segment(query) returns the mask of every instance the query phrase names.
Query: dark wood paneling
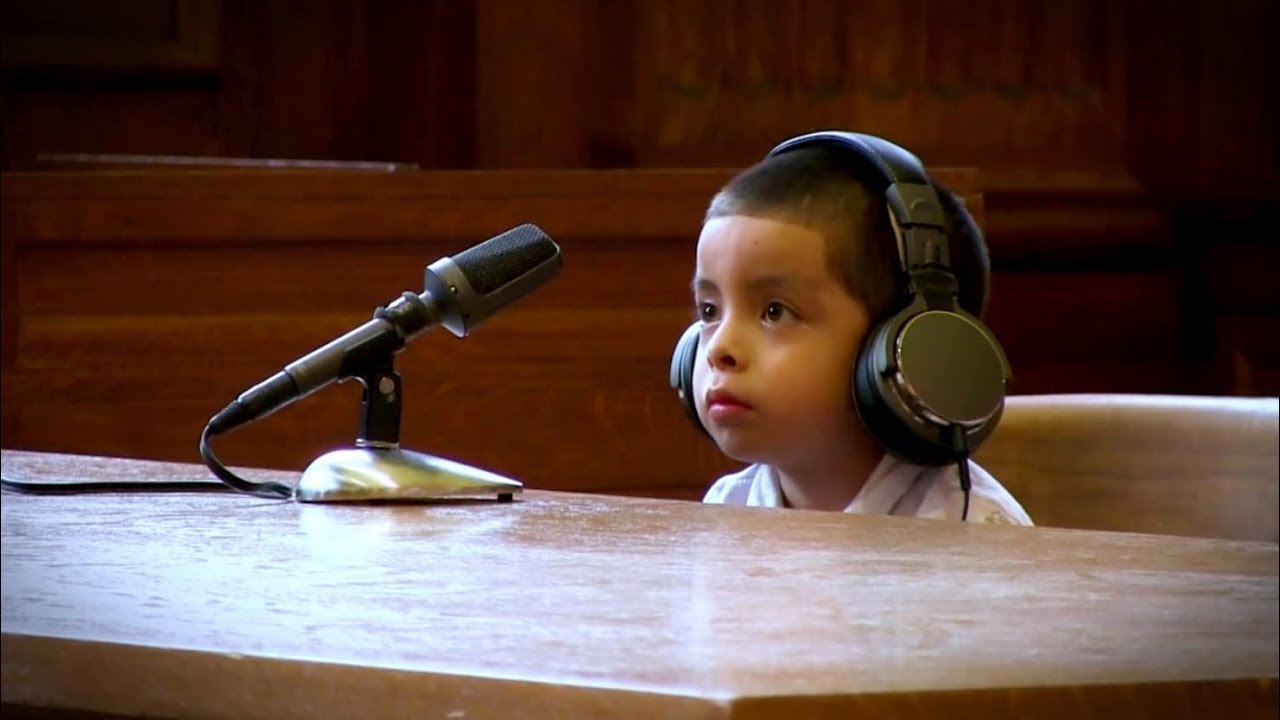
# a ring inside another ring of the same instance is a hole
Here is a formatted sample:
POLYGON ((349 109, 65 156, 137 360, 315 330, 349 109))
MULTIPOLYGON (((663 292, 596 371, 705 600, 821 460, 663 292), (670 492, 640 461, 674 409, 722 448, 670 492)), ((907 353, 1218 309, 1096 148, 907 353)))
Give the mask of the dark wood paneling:
MULTIPOLYGON (((936 0, 813 0, 763 3, 606 0, 355 1, 158 2, 112 4, 125 21, 136 8, 185 8, 204 37, 217 38, 216 84, 199 79, 129 84, 92 82, 68 88, 39 81, 12 82, 21 66, 6 66, 7 169, 28 167, 38 152, 129 152, 410 162, 425 167, 692 167, 744 165, 785 136, 820 126, 854 127, 898 139, 936 165, 1129 171, 1145 185, 1176 194, 1244 192, 1274 200, 1277 188, 1275 3, 1264 0, 1141 2, 995 0, 978 4, 936 0), (95 119, 78 127, 37 120, 53 116, 95 119)), ((37 0, 12 0, 5 8, 44 8, 37 0)))
MULTIPOLYGON (((476 45, 477 41, 473 3, 450 0, 423 0, 416 2, 388 2, 381 0, 364 4, 364 24, 368 37, 362 49, 367 57, 365 75, 359 80, 364 92, 356 108, 366 129, 363 147, 365 158, 409 162, 432 168, 474 168, 477 131, 476 105, 477 87, 476 45)), ((274 148, 263 148, 269 155, 274 148)))
POLYGON ((476 1, 476 159, 478 167, 586 167, 591 165, 589 135, 592 118, 590 104, 590 79, 596 73, 611 72, 603 58, 593 57, 591 35, 594 25, 594 11, 603 4, 589 0, 543 0, 537 3, 500 0, 476 1))
POLYGON ((1235 242, 1214 244, 1205 251, 1205 295, 1210 326, 1206 328, 1211 342, 1213 375, 1211 386, 1215 392, 1250 395, 1280 394, 1280 285, 1275 278, 1280 266, 1280 246, 1266 240, 1265 233, 1275 234, 1269 219, 1257 218, 1250 224, 1258 234, 1240 233, 1235 242))
MULTIPOLYGON (((0 237, 0 320, 0 367, 5 371, 12 367, 16 357, 16 341, 20 319, 18 308, 18 289, 17 232, 4 232, 0 237)), ((15 225, 11 220, 11 206, 6 204, 0 210, 3 220, 0 224, 6 229, 15 225)))
MULTIPOLYGON (((219 38, 215 82, 199 77, 50 78, 7 65, 4 77, 4 168, 30 168, 42 152, 119 153, 405 162, 427 168, 742 167, 786 135, 822 126, 851 127, 899 139, 932 166, 979 167, 990 208, 988 235, 998 262, 1016 264, 1023 249, 1052 242, 1055 262, 1116 269, 1174 253, 1174 238, 1218 226, 1196 242, 1215 244, 1234 227, 1226 216, 1207 222, 1208 198, 1251 204, 1254 212, 1273 217, 1280 203, 1276 132, 1276 3, 1257 0, 1138 2, 997 0, 978 4, 931 0, 799 1, 762 3, 599 0, 369 1, 153 1, 117 7, 126 26, 139 11, 184 9, 206 36, 219 38)), ((6 8, 44 8, 34 0, 13 0, 6 8)))
POLYGON ((218 123, 216 98, 202 89, 185 87, 159 92, 144 87, 106 88, 61 84, 51 85, 19 91, 5 90, 5 126, 10 138, 5 157, 11 152, 17 166, 34 166, 38 155, 45 153, 94 153, 106 150, 119 153, 199 155, 220 155, 222 148, 216 137, 218 123))
MULTIPOLYGON (((228 29, 224 39, 228 48, 216 114, 226 121, 219 128, 218 142, 224 149, 220 155, 309 159, 369 159, 365 145, 373 127, 366 125, 371 57, 366 50, 377 41, 367 33, 365 2, 245 2, 233 0, 224 4, 228 29)), ((399 158, 377 158, 391 162, 399 158)))
POLYGON ((1013 1, 980 3, 873 0, 869 2, 760 3, 743 12, 729 2, 688 4, 663 0, 641 5, 636 17, 636 54, 643 59, 634 110, 643 118, 635 141, 638 163, 657 166, 742 164, 768 144, 813 127, 855 127, 899 140, 936 164, 1027 165, 1086 167, 1105 164, 1123 148, 1124 84, 1124 28, 1122 15, 1098 0, 1048 4, 1013 1))
MULTIPOLYGON (((18 59, 6 64, 4 77, 5 169, 32 168, 41 154, 75 152, 405 162, 431 167, 472 167, 475 124, 475 11, 469 4, 442 0, 418 2, 380 2, 321 0, 313 3, 177 0, 167 3, 120 3, 114 12, 125 13, 135 6, 160 11, 196 7, 202 12, 184 10, 217 60, 201 74, 178 74, 143 65, 130 72, 37 74, 38 65, 18 59)), ((102 60, 103 71, 130 62, 132 49, 102 60)), ((17 0, 9 5, 37 7, 44 4, 17 0)), ((113 47, 89 44, 103 52, 113 47)), ((54 43, 49 52, 67 45, 54 43)))
POLYGON ((9 74, 48 73, 71 75, 137 74, 159 76, 180 74, 192 77, 216 73, 220 57, 220 17, 218 0, 137 0, 103 3, 90 0, 41 0, 37 2, 5 2, 0 11, 0 25, 3 35, 3 67, 9 74))
POLYGON ((1131 90, 1126 121, 1129 165, 1151 191, 1193 202, 1200 197, 1264 199, 1274 205, 1280 196, 1277 168, 1280 163, 1280 148, 1277 144, 1277 91, 1280 56, 1276 41, 1280 25, 1278 5, 1267 0, 1175 0, 1161 3, 1138 2, 1114 4, 1118 10, 1126 13, 1130 28, 1126 72, 1131 90))

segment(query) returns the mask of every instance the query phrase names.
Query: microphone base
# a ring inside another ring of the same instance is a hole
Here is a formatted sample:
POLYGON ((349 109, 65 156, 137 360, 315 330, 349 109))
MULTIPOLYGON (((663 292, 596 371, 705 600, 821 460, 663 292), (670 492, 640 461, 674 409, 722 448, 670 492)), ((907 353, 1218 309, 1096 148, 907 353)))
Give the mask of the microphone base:
POLYGON ((304 471, 295 493, 295 500, 308 503, 398 501, 419 502, 463 498, 494 498, 499 501, 510 501, 524 489, 521 482, 458 462, 422 453, 395 448, 350 448, 332 451, 317 458, 304 471))

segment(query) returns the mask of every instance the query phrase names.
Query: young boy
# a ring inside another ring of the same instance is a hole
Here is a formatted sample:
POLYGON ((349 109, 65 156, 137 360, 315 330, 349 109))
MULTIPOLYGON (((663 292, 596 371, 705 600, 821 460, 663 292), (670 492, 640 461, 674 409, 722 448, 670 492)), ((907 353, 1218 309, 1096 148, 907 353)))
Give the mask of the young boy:
MULTIPOLYGON (((699 332, 692 384, 698 419, 724 453, 750 466, 719 479, 706 494, 703 502, 951 519, 1031 526, 1031 519, 1011 494, 977 464, 969 462, 970 493, 966 499, 955 465, 917 466, 887 453, 870 434, 855 408, 851 371, 870 330, 900 308, 900 259, 884 198, 871 191, 846 160, 822 147, 802 147, 772 156, 734 177, 711 201, 698 242, 693 288, 699 332)), ((948 217, 951 263, 960 285, 959 302, 974 315, 982 315, 988 267, 982 236, 956 195, 934 184, 948 217)))

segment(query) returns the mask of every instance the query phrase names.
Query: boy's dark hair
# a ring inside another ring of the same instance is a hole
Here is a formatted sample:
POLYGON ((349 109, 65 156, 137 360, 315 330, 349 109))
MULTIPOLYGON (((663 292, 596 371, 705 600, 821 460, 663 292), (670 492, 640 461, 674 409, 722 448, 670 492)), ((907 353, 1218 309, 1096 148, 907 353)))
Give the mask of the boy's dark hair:
MULTIPOLYGON (((872 325, 888 318, 899 306, 901 269, 894 236, 883 198, 871 191, 850 162, 829 151, 817 148, 799 148, 766 159, 734 176, 712 199, 703 222, 730 214, 776 219, 816 230, 827 239, 830 266, 847 291, 866 306, 872 325)), ((947 215, 951 264, 960 286, 959 300, 962 307, 979 318, 984 315, 989 286, 989 259, 983 235, 957 195, 934 180, 940 204, 947 215)))

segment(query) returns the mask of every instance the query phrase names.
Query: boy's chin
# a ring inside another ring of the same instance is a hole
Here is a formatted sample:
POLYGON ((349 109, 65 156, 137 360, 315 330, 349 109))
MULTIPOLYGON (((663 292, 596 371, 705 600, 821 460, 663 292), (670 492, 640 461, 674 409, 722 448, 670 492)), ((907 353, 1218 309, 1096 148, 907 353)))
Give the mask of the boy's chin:
POLYGON ((776 448, 761 447, 759 443, 750 442, 740 438, 722 437, 716 437, 716 443, 722 453, 733 460, 743 463, 752 464, 772 464, 776 454, 776 448))

